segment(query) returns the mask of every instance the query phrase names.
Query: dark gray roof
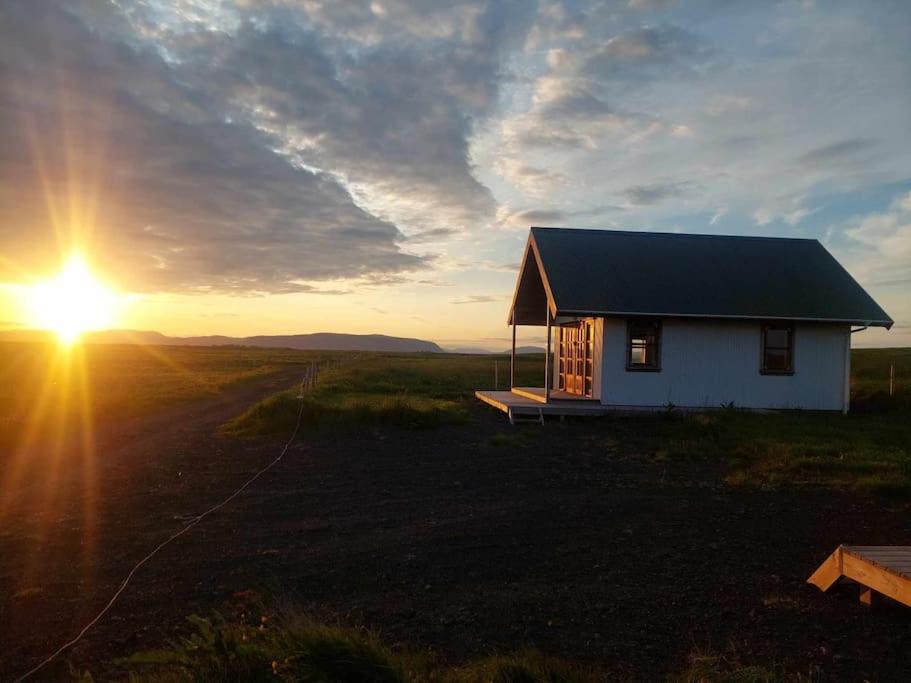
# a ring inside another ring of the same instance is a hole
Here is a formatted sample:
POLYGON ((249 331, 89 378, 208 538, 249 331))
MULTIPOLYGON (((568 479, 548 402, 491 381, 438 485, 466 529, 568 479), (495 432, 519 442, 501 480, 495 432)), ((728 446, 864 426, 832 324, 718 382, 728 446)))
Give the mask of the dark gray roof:
POLYGON ((531 240, 540 257, 557 314, 639 314, 681 316, 757 318, 833 321, 890 327, 893 322, 886 313, 816 239, 802 239, 551 228, 531 228, 531 240))

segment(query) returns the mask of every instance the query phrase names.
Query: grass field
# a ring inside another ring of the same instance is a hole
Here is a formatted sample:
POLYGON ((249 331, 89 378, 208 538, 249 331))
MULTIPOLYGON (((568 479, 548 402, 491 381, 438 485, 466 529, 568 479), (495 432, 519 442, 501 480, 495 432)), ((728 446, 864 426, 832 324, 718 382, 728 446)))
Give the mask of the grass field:
MULTIPOLYGON (((40 432, 81 421, 113 421, 140 415, 180 402, 217 394, 226 387, 295 366, 302 376, 312 362, 322 368, 317 386, 306 394, 303 407, 303 429, 378 425, 421 428, 467 420, 475 389, 494 386, 494 359, 488 356, 420 354, 360 354, 243 348, 144 347, 87 345, 65 352, 52 345, 4 344, 0 372, 0 445, 10 446, 29 431, 40 432)), ((911 349, 854 350, 852 358, 852 410, 850 415, 791 413, 756 414, 732 410, 693 415, 676 413, 638 418, 612 417, 618 441, 626 448, 652 454, 656 458, 709 457, 724 459, 731 465, 730 483, 774 486, 786 483, 820 483, 855 487, 902 498, 911 496, 911 466, 907 444, 911 443, 911 349), (890 363, 895 365, 897 379, 894 397, 888 393, 890 363)), ((240 436, 286 433, 293 428, 300 405, 295 388, 261 400, 222 427, 225 434, 240 436)), ((541 355, 519 356, 516 382, 521 385, 539 385, 544 364, 541 355)), ((521 446, 525 435, 499 436, 498 446, 521 446)), ((498 358, 500 387, 508 383, 508 358, 498 358)))
POLYGON ((392 650, 375 635, 367 631, 326 626, 294 613, 274 614, 261 609, 252 611, 260 617, 244 614, 240 617, 226 618, 217 612, 208 618, 190 617, 193 633, 162 649, 136 653, 124 661, 136 680, 164 683, 211 681, 345 681, 355 683, 590 683, 603 679, 596 672, 530 651, 504 656, 488 657, 457 667, 443 665, 432 656, 392 650))
MULTIPOLYGON (((316 387, 305 395, 303 410, 303 425, 308 428, 378 424, 419 427, 464 421, 476 389, 493 387, 495 379, 495 359, 488 356, 419 354, 360 354, 327 365, 321 372, 316 387)), ((225 426, 226 433, 245 436, 292 431, 300 405, 297 398, 299 392, 295 389, 267 398, 225 426)), ((543 357, 539 355, 524 355, 517 358, 517 384, 539 384, 543 373, 543 357)), ((498 360, 500 388, 508 385, 509 360, 501 356, 498 360)))
MULTIPOLYGON (((192 616, 188 618, 193 630, 188 636, 172 641, 168 647, 136 653, 123 661, 133 680, 166 683, 233 681, 340 681, 364 683, 593 683, 610 679, 595 667, 584 667, 532 650, 524 650, 509 654, 484 657, 458 666, 447 666, 431 654, 410 652, 399 648, 394 651, 371 631, 323 625, 293 611, 276 612, 260 607, 227 617, 217 612, 206 618, 192 616)), ((691 654, 689 666, 668 676, 669 683, 775 683, 786 680, 780 673, 760 666, 744 666, 715 654, 697 651, 691 654)))
MULTIPOLYGON (((696 414, 671 411, 660 415, 606 418, 613 421, 617 442, 626 450, 647 453, 659 458, 708 457, 725 460, 731 465, 730 483, 740 485, 825 484, 854 487, 900 498, 911 497, 911 349, 854 350, 852 358, 852 410, 849 415, 800 412, 754 413, 732 409, 696 414), (889 396, 889 365, 894 363, 898 379, 893 396, 889 396)), ((493 361, 488 356, 368 355, 342 361, 323 372, 316 388, 305 396, 303 422, 305 428, 375 424, 422 427, 464 420, 475 389, 493 385, 493 361)), ((291 432, 300 406, 295 389, 267 398, 225 426, 225 433, 241 436, 291 432)), ((517 366, 518 385, 539 385, 544 361, 540 356, 522 356, 517 366)), ((493 445, 521 447, 529 433, 518 433, 514 436, 499 435, 493 445)), ((501 381, 505 379, 508 362, 503 359, 501 381)))
POLYGON ((301 373, 306 364, 335 357, 329 353, 243 348, 147 347, 121 345, 77 345, 68 350, 53 344, 0 343, 0 446, 13 445, 28 432, 46 432, 52 429, 73 430, 82 421, 112 421, 135 417, 179 402, 215 395, 227 386, 272 373, 289 365, 301 365, 301 373))
MULTIPOLYGON (((909 634, 904 612, 867 619, 850 590, 823 596, 805 586, 806 575, 840 542, 904 543, 911 492, 910 350, 855 351, 852 414, 710 412, 552 421, 513 427, 472 395, 494 384, 494 358, 456 355, 321 354, 279 350, 85 347, 65 363, 50 349, 9 346, 3 373, 4 439, 18 439, 29 424, 27 395, 54 415, 88 401, 100 440, 90 459, 77 444, 25 449, 3 463, 11 495, 0 505, 0 672, 19 673, 78 630, 84 616, 108 599, 134 561, 200 510, 226 497, 275 456, 302 406, 292 385, 314 362, 322 368, 317 385, 306 393, 303 438, 278 465, 159 559, 144 566, 113 611, 92 630, 71 661, 105 679, 170 680, 320 680, 357 666, 367 680, 438 681, 577 681, 639 678, 687 681, 768 681, 784 673, 826 671, 877 681, 907 667, 907 650, 892 645, 909 634), (247 610, 242 618, 230 612, 231 600, 249 589, 316 619, 247 610), (214 609, 227 615, 184 626, 187 613, 207 615, 214 609), (894 361, 899 382, 895 396, 888 396, 888 367, 894 361), (133 415, 127 429, 106 429, 133 415), (382 635, 374 637, 357 628, 361 623, 382 635), (865 657, 879 662, 869 676, 865 657)), ((522 356, 517 382, 540 384, 542 356, 522 356)), ((499 357, 500 387, 507 382, 508 359, 499 357)))
POLYGON ((853 487, 903 499, 911 496, 911 349, 864 349, 852 353, 852 409, 848 415, 819 413, 787 412, 760 414, 733 410, 654 421, 653 427, 644 439, 633 426, 625 422, 620 438, 665 458, 678 456, 723 458, 732 466, 729 483, 746 485, 821 484, 853 487), (894 363, 898 379, 893 396, 889 396, 889 366, 894 363))

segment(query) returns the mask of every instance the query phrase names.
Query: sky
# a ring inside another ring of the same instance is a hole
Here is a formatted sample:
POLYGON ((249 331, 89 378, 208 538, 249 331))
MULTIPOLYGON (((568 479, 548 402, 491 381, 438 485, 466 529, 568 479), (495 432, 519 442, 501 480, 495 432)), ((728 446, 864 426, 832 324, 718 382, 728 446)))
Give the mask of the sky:
MULTIPOLYGON (((897 322, 891 331, 871 330, 853 336, 856 346, 911 346, 911 2, 628 0, 618 2, 439 0, 144 0, 4 0, 0 5, 0 329, 28 326, 18 287, 49 277, 74 249, 83 252, 96 275, 126 296, 118 326, 175 335, 334 332, 381 333, 435 340, 445 347, 508 348, 506 314, 529 225, 544 225, 819 238, 897 322)), ((520 327, 520 342, 541 343, 541 329, 520 327)))

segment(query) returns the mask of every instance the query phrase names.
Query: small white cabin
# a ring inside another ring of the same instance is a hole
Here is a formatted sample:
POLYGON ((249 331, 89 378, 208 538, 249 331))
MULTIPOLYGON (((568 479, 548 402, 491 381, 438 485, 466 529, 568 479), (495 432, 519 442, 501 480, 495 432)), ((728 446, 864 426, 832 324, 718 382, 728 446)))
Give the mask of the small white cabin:
POLYGON ((547 360, 541 387, 516 387, 511 371, 511 392, 477 391, 477 397, 509 413, 534 415, 606 412, 610 410, 705 409, 727 406, 749 409, 849 410, 851 333, 873 326, 891 327, 894 322, 817 240, 551 228, 531 228, 507 321, 513 328, 513 371, 516 325, 547 327, 547 360))

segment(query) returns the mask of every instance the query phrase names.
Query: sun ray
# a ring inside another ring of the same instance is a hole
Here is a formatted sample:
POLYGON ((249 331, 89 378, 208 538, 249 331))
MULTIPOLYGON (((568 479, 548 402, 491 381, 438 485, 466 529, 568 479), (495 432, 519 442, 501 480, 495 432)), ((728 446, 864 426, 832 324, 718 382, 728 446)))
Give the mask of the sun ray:
POLYGON ((144 352, 155 360, 172 369, 189 382, 195 383, 199 382, 198 375, 177 361, 161 347, 151 345, 144 343, 141 338, 127 331, 126 335, 136 347, 144 352))
POLYGON ((19 438, 12 452, 11 462, 7 466, 2 487, 3 497, 0 501, 0 512, 5 512, 16 496, 26 495, 28 491, 22 489, 21 481, 27 474, 26 470, 32 462, 30 452, 43 428, 47 427, 49 414, 52 410, 51 402, 62 368, 63 356, 59 349, 46 348, 42 345, 34 347, 35 357, 32 362, 39 363, 41 357, 49 358, 36 392, 26 390, 26 399, 23 403, 29 403, 29 412, 19 438))

